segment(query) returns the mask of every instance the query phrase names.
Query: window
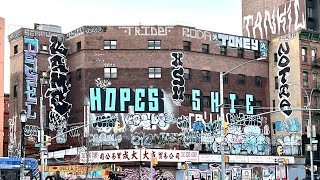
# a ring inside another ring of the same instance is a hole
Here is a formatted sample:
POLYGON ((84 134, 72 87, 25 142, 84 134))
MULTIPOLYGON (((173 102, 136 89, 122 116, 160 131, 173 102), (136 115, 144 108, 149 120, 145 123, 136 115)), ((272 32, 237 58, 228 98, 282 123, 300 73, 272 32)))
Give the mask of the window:
POLYGON ((157 79, 161 78, 161 68, 159 67, 150 67, 149 70, 149 77, 150 79, 154 79, 157 78, 157 79))
POLYGON ((204 70, 203 72, 202 70, 202 79, 206 81, 210 81, 210 71, 208 71, 204 70))
POLYGON ((315 96, 314 98, 313 96, 313 101, 314 107, 313 108, 317 109, 318 108, 318 104, 319 96, 315 96))
POLYGON ((184 78, 185 80, 190 79, 191 79, 191 72, 190 68, 185 68, 184 71, 184 78))
POLYGON ((161 41, 159 40, 149 40, 148 43, 148 49, 161 49, 161 41))
POLYGON ((13 91, 14 98, 17 98, 17 94, 18 88, 17 90, 18 86, 16 84, 13 89, 14 93, 13 91))
POLYGON ((105 40, 104 43, 104 49, 117 49, 117 41, 115 40, 105 40))
POLYGON ((220 49, 220 55, 227 55, 227 47, 223 46, 221 46, 220 49))
POLYGON ((276 53, 274 53, 274 63, 277 63, 278 61, 278 54, 276 53))
POLYGON ((207 44, 202 44, 202 52, 208 54, 209 54, 209 45, 207 44))
POLYGON ((303 85, 304 87, 308 87, 308 72, 305 72, 304 70, 303 75, 303 85))
POLYGON ((42 45, 42 49, 43 51, 47 51, 48 50, 48 46, 46 45, 42 45))
POLYGON ((262 77, 258 76, 255 76, 255 85, 258 87, 262 87, 262 77))
POLYGON ((109 79, 113 79, 117 78, 117 67, 104 67, 104 78, 109 79))
POLYGON ((273 110, 274 112, 276 110, 275 105, 275 100, 272 100, 272 104, 273 110))
POLYGON ((191 51, 191 42, 187 41, 183 41, 183 50, 187 51, 191 51))
POLYGON ((244 58, 244 49, 238 49, 238 57, 240 58, 244 58))
POLYGON ((15 45, 14 48, 14 54, 17 54, 18 52, 18 45, 15 45))
POLYGON ((304 48, 303 46, 302 51, 302 62, 307 62, 307 48, 304 48))
POLYGON ((316 59, 316 49, 313 49, 311 50, 312 54, 312 61, 314 62, 316 59))
POLYGON ((307 17, 309 18, 313 18, 313 9, 310 7, 308 7, 307 10, 307 17))
POLYGON ((80 51, 81 49, 81 41, 77 42, 77 51, 80 51))
POLYGON ((81 80, 81 69, 77 69, 76 72, 76 78, 77 80, 81 80))
POLYGON ((228 74, 225 74, 223 77, 223 84, 228 84, 228 74))
POLYGON ((307 107, 308 103, 308 97, 306 96, 304 96, 304 107, 307 107))
POLYGON ((239 99, 238 103, 239 101, 239 106, 245 106, 245 100, 243 99, 239 99))
POLYGON ((254 51, 254 59, 257 59, 261 57, 261 53, 258 51, 254 51))
POLYGON ((224 105, 226 105, 231 104, 229 102, 229 98, 224 98, 224 105))
POLYGON ((262 101, 256 101, 256 106, 258 107, 262 107, 262 101))
POLYGON ((275 80, 275 89, 278 89, 279 87, 278 75, 277 77, 276 75, 275 80))
POLYGON ((210 107, 210 98, 207 96, 203 96, 203 107, 210 107))
POLYGON ((245 75, 241 74, 238 74, 238 84, 244 85, 245 83, 245 75))
POLYGON ((191 95, 187 94, 184 95, 184 100, 182 104, 185 105, 191 105, 191 95))

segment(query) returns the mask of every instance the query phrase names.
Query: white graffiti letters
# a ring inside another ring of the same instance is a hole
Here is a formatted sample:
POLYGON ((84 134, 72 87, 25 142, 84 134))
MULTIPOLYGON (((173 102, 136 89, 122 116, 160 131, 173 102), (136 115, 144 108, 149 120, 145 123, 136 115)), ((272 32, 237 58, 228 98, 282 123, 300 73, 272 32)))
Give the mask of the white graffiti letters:
POLYGON ((167 34, 172 31, 170 30, 174 27, 153 26, 130 26, 126 27, 119 27, 119 29, 125 29, 124 32, 128 34, 130 37, 130 35, 143 36, 164 36, 169 35, 167 34))
POLYGON ((257 12, 256 16, 252 15, 248 15, 243 17, 243 21, 247 32, 247 36, 256 38, 256 31, 258 30, 261 39, 269 39, 271 35, 286 34, 291 33, 300 29, 306 27, 306 19, 304 13, 304 9, 300 7, 300 1, 303 5, 305 3, 300 0, 291 0, 291 1, 281 5, 273 8, 272 12, 265 9, 264 12, 257 12), (291 29, 290 25, 294 25, 294 29, 291 29), (294 12, 290 11, 294 9, 294 12))
MULTIPOLYGON (((50 49, 50 56, 48 59, 50 66, 50 74, 49 87, 45 94, 45 98, 49 98, 49 104, 51 108, 49 115, 50 122, 49 125, 50 129, 53 130, 58 129, 60 133, 63 133, 63 129, 67 129, 67 123, 70 113, 72 106, 69 102, 66 101, 68 93, 69 93, 71 85, 68 81, 67 76, 69 69, 67 65, 67 61, 66 57, 67 53, 67 48, 64 47, 63 41, 63 36, 52 36, 50 40, 49 51, 50 49)), ((56 140, 61 143, 64 143, 66 140, 66 136, 60 136, 56 140)))

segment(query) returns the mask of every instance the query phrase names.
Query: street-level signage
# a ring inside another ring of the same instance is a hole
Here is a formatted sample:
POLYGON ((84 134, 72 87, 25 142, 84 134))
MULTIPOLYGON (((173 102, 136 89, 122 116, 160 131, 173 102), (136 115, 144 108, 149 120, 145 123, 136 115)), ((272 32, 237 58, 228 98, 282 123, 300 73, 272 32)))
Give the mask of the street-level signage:
POLYGON ((199 156, 199 151, 180 150, 176 150, 158 149, 141 149, 141 161, 150 161, 150 157, 152 156, 156 158, 157 158, 158 162, 198 162, 199 156))
POLYGON ((150 157, 156 157, 159 162, 198 162, 199 156, 199 151, 179 150, 156 149, 124 149, 122 150, 111 150, 97 151, 81 152, 79 162, 82 163, 90 163, 95 162, 93 163, 112 162, 127 162, 146 161, 150 161, 150 157), (88 153, 88 159, 86 158, 88 153))
MULTIPOLYGON (((229 162, 232 163, 244 163, 263 164, 273 164, 277 161, 276 160, 280 158, 279 156, 252 156, 234 155, 226 155, 229 156, 229 162)), ((208 154, 206 155, 199 155, 199 162, 221 162, 221 156, 219 155, 212 155, 208 154)), ((289 160, 289 164, 294 164, 294 157, 288 156, 281 156, 281 159, 287 159, 289 160)))
POLYGON ((79 158, 80 163, 90 163, 95 162, 93 163, 110 162, 131 162, 140 161, 141 152, 140 149, 126 149, 122 150, 115 150, 95 151, 89 151, 88 154, 89 159, 85 158, 87 157, 87 152, 81 152, 80 155, 80 160, 79 158))

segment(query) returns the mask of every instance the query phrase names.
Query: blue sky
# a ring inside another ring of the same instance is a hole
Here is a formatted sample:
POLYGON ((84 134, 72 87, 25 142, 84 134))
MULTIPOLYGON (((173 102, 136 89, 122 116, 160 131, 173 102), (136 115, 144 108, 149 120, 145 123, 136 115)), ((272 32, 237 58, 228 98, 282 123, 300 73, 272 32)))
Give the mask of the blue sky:
MULTIPOLYGON (((33 28, 33 23, 61 25, 63 34, 84 25, 137 25, 141 24, 146 25, 174 25, 179 24, 217 32, 221 32, 230 34, 241 35, 241 0, 149 0, 54 0, 35 0, 31 1, 19 0, 5 0, 1 2, 0 17, 6 18, 6 36, 21 27, 33 28)), ((5 93, 9 92, 9 59, 8 41, 6 41, 5 56, 5 93)))

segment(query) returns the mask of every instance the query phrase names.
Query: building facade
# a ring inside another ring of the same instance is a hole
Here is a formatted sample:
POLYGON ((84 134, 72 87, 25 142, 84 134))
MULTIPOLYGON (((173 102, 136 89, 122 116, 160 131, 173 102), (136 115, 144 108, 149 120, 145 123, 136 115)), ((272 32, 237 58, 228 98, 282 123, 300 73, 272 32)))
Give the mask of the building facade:
MULTIPOLYGON (((4 46, 5 40, 4 42, 5 32, 5 19, 1 17, 0 18, 0 133, 4 133, 4 127, 3 129, 4 123, 4 105, 3 107, 4 103, 4 46)), ((4 155, 3 152, 3 146, 1 146, 0 149, 0 157, 4 155)), ((3 144, 3 136, 0 136, 0 144, 3 144)))
POLYGON ((264 0, 260 1, 248 0, 242 0, 242 31, 244 36, 247 36, 257 38, 267 39, 271 40, 276 37, 296 32, 300 29, 304 29, 312 31, 319 31, 320 19, 319 1, 315 0, 284 0, 272 1, 264 0))
POLYGON ((12 123, 8 120, 10 119, 9 112, 9 94, 4 94, 4 128, 3 145, 3 155, 4 157, 8 157, 8 152, 9 136, 10 132, 9 131, 10 128, 9 127, 11 124, 12 123))
MULTIPOLYGON (((269 70, 268 56, 269 52, 269 41, 220 33, 183 26, 82 26, 64 35, 58 30, 22 28, 9 35, 11 71, 10 104, 10 117, 15 124, 13 128, 20 129, 17 116, 21 110, 26 110, 28 115, 25 135, 27 139, 26 150, 27 157, 35 156, 40 150, 34 147, 37 143, 40 118, 40 103, 44 104, 45 133, 55 138, 49 147, 48 164, 57 165, 68 158, 74 160, 79 164, 101 163, 115 170, 121 169, 126 178, 138 179, 147 174, 151 155, 155 156, 159 163, 153 176, 166 176, 180 179, 186 176, 218 178, 219 174, 217 165, 221 162, 220 145, 223 135, 227 157, 227 175, 242 178, 270 178, 278 176, 287 177, 287 172, 283 167, 297 167, 304 164, 299 158, 299 151, 284 157, 288 162, 284 166, 278 167, 274 165, 277 153, 271 140, 272 129, 270 115, 251 116, 271 110, 264 107, 270 107, 269 70), (226 72, 243 63, 263 56, 265 60, 251 62, 227 74, 223 79, 225 119, 223 123, 219 119, 219 72, 226 72), (228 127, 224 132, 220 131, 222 124, 228 127), (182 167, 185 162, 188 166, 187 171, 182 167)), ((19 156, 19 137, 15 144, 11 144, 11 156, 19 156)), ((102 176, 107 174, 101 170, 94 171, 102 176)), ((299 177, 304 177, 302 172, 299 177)))

